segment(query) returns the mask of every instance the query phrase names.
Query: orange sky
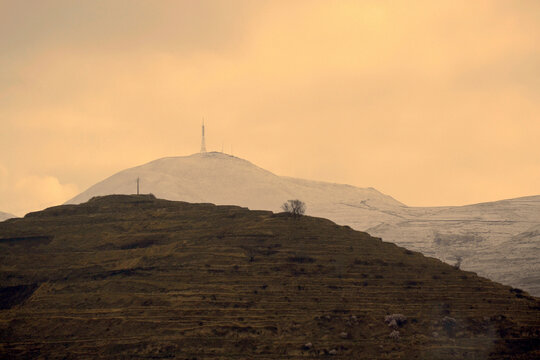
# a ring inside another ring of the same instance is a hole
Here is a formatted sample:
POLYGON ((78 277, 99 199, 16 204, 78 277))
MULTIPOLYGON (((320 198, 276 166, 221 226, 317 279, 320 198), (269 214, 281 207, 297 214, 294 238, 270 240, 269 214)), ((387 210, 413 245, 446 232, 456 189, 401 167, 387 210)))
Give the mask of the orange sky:
POLYGON ((142 1, 0 0, 0 210, 18 215, 60 203, 115 172, 165 156, 186 155, 199 151, 201 117, 206 117, 208 149, 229 151, 277 174, 375 188, 411 206, 458 205, 540 193, 540 1, 431 1, 277 1, 142 1))

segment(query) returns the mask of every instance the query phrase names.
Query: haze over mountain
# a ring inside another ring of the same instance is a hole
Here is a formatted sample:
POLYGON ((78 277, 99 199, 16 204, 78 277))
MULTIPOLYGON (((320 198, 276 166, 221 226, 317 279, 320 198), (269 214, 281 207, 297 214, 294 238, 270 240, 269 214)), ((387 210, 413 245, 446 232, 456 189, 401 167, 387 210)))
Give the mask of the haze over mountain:
POLYGON ((10 218, 15 218, 16 216, 12 214, 3 212, 0 211, 0 221, 3 221, 10 218))
POLYGON ((113 194, 132 194, 136 192, 136 179, 140 177, 140 189, 142 193, 151 193, 160 198, 190 202, 245 206, 254 209, 278 211, 285 200, 298 198, 306 203, 308 215, 328 218, 337 223, 361 230, 416 251, 453 263, 462 258, 462 268, 503 283, 524 289, 535 295, 540 295, 540 251, 537 228, 540 224, 540 196, 522 198, 457 207, 409 207, 373 188, 360 188, 352 186, 278 176, 247 161, 227 154, 213 152, 181 157, 162 158, 140 166, 124 170, 96 184, 66 203, 73 204, 82 203, 95 196, 113 194))

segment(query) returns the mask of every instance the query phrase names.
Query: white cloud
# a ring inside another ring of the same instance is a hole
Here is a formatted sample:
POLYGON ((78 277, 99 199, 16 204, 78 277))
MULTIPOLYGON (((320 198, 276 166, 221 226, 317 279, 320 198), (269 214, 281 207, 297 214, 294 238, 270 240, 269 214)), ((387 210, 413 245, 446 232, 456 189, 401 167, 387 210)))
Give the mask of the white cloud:
POLYGON ((70 198, 76 195, 79 191, 78 187, 73 184, 62 184, 56 177, 50 176, 41 176, 33 175, 12 179, 7 175, 7 171, 3 172, 0 171, 0 210, 6 212, 21 216, 31 211, 41 210, 47 207, 61 204, 70 198))

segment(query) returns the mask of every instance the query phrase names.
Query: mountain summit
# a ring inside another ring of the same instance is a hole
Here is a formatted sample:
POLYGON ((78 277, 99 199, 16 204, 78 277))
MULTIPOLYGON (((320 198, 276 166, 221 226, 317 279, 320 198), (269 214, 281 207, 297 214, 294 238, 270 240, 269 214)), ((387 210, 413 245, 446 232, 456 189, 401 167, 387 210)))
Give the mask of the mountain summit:
POLYGON ((77 204, 87 201, 95 196, 114 194, 132 194, 136 192, 136 179, 140 178, 141 192, 154 194, 158 198, 199 203, 213 203, 219 205, 238 205, 253 209, 279 211, 282 203, 289 199, 300 199, 308 205, 308 214, 333 219, 351 212, 351 207, 358 209, 353 217, 364 220, 361 224, 357 224, 357 228, 366 228, 380 224, 388 215, 383 211, 393 211, 406 206, 391 197, 371 188, 359 188, 354 186, 298 179, 279 176, 237 157, 218 152, 194 154, 190 156, 161 158, 143 165, 124 170, 96 184, 66 203, 77 204), (377 217, 373 211, 379 212, 377 217))

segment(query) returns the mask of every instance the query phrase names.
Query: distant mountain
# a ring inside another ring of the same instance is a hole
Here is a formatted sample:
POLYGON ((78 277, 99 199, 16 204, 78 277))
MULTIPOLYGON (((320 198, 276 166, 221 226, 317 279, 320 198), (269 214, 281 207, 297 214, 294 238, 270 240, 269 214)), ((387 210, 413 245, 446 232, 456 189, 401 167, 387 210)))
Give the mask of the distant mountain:
POLYGON ((280 211, 280 204, 289 199, 302 199, 307 205, 308 215, 323 217, 358 230, 366 231, 373 235, 450 263, 456 263, 458 256, 462 258, 461 267, 500 282, 524 289, 535 295, 540 295, 540 283, 537 277, 525 272, 540 273, 538 237, 526 235, 530 228, 540 225, 540 196, 530 197, 456 207, 409 207, 373 188, 360 188, 352 186, 278 176, 245 160, 221 153, 214 152, 181 157, 162 158, 140 166, 124 170, 94 185, 68 202, 72 204, 82 203, 95 196, 113 194, 132 194, 136 192, 136 178, 140 178, 141 193, 152 193, 160 198, 200 203, 231 204, 257 209, 280 211), (519 256, 521 249, 526 249, 524 256, 519 256))
POLYGON ((401 214, 402 218, 392 222, 385 222, 374 227, 365 229, 369 233, 413 250, 420 251, 426 255, 433 256, 450 263, 455 263, 462 257, 461 268, 475 272, 500 282, 524 289, 535 295, 540 296, 540 202, 540 196, 533 196, 457 207, 407 208, 401 214))
POLYGON ((236 206, 220 206, 161 200, 149 195, 132 196, 116 195, 95 198, 81 205, 63 205, 28 214, 24 218, 0 223, 0 353, 3 359, 51 358, 112 359, 413 359, 537 359, 540 352, 540 299, 427 257, 324 219, 307 216, 296 218, 267 211, 252 211, 236 206))
POLYGON ((345 218, 349 221, 353 219, 360 221, 357 228, 365 228, 377 225, 393 216, 393 212, 406 207, 402 203, 372 188, 358 188, 354 186, 298 179, 278 176, 243 159, 216 152, 180 157, 172 157, 159 159, 140 166, 124 170, 96 184, 67 202, 67 204, 76 204, 84 202, 95 196, 111 194, 132 194, 136 192, 136 178, 140 178, 140 193, 151 193, 160 198, 198 203, 206 202, 221 205, 233 204, 250 208, 279 211, 282 203, 289 199, 300 199, 308 204, 308 214, 335 219, 345 218))
POLYGON ((0 210, 0 221, 3 221, 7 219, 13 218, 17 217, 14 215, 9 213, 1 212, 0 210))

